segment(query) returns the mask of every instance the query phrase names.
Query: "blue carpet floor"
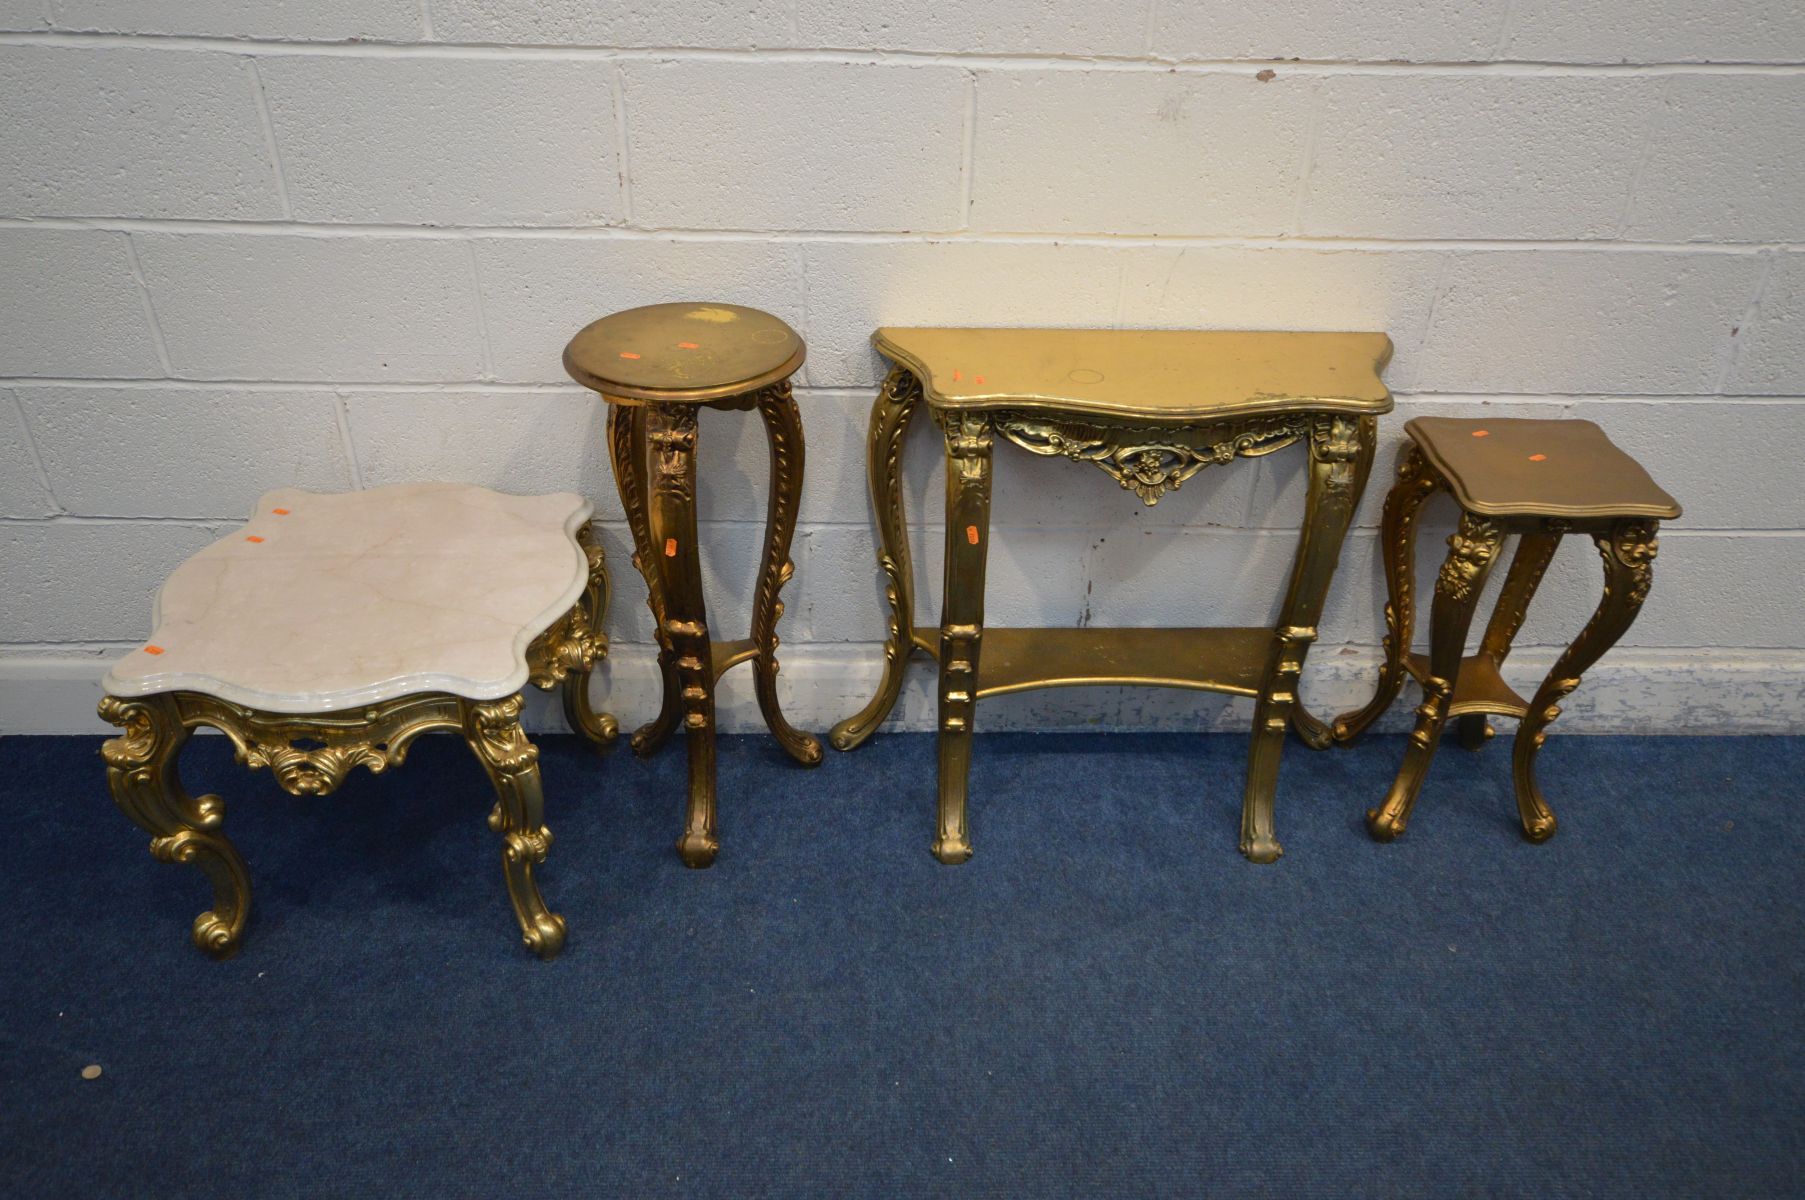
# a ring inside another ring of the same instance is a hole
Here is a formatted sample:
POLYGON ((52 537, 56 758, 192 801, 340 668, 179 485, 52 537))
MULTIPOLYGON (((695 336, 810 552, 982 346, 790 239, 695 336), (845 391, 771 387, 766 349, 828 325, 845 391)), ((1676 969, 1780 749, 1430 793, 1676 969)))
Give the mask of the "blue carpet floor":
POLYGON ((1280 791, 1281 863, 1254 868, 1234 850, 1245 744, 1241 737, 980 735, 973 774, 975 860, 949 869, 929 858, 934 747, 926 735, 887 735, 810 773, 790 765, 767 738, 725 738, 721 750, 723 855, 712 871, 685 871, 674 858, 683 748, 644 763, 621 751, 598 763, 568 736, 542 740, 554 849, 541 881, 573 932, 563 958, 544 965, 523 952, 507 905, 483 776, 457 740, 429 737, 389 776, 356 775, 336 797, 301 802, 232 764, 223 738, 196 739, 185 762, 193 790, 220 790, 258 891, 243 954, 216 964, 190 948, 186 928, 208 894, 198 870, 157 863, 106 796, 95 738, 0 741, 0 798, 12 823, 0 926, 0 1189, 13 1196, 635 1196, 1785 1196, 1805 1190, 1805 739, 1560 738, 1543 754, 1543 781, 1562 824, 1552 843, 1532 847, 1516 835, 1505 740, 1476 755, 1444 746, 1406 839, 1376 846, 1359 823, 1398 765, 1400 737, 1324 754, 1288 746, 1280 791))

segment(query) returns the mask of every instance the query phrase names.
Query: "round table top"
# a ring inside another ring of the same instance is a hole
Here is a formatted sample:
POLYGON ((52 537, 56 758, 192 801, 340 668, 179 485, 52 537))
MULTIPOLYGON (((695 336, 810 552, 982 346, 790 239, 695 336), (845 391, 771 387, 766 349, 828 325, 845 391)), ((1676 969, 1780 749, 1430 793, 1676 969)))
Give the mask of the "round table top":
POLYGON ((791 375, 802 364, 806 351, 801 337, 782 320, 757 309, 722 303, 688 302, 653 305, 622 311, 594 321, 572 337, 562 357, 566 370, 578 383, 609 396, 672 402, 704 402, 754 391, 791 375))

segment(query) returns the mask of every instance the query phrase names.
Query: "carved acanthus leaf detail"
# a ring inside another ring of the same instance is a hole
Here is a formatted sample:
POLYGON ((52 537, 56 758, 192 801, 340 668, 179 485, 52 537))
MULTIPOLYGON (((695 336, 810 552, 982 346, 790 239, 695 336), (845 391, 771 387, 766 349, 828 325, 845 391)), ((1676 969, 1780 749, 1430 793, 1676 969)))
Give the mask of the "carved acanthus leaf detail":
POLYGON ((1033 453, 1095 464, 1150 507, 1207 466, 1228 462, 1238 457, 1257 457, 1281 449, 1305 435, 1307 419, 1296 415, 1243 418, 1199 428, 1149 425, 1094 424, 1070 419, 1050 419, 1035 414, 1005 411, 995 414, 995 427, 1013 442, 1033 453))

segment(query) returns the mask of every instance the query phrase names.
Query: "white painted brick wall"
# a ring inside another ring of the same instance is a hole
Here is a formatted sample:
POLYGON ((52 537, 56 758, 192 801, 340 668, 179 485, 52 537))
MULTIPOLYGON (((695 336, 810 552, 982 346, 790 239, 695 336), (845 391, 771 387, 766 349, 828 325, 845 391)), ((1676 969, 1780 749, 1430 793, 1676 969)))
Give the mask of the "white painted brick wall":
MULTIPOLYGON (((1805 7, 1792 0, 1311 0, 1290 4, 997 0, 996 4, 423 0, 248 5, 230 0, 0 0, 0 718, 11 728, 80 728, 106 657, 144 636, 154 583, 278 484, 334 489, 436 477, 594 496, 617 583, 613 700, 630 722, 650 712, 650 630, 602 443, 604 412, 558 365, 569 333, 598 314, 664 299, 711 298, 765 307, 797 325, 811 347, 799 384, 809 463, 783 633, 790 703, 817 728, 855 707, 874 679, 883 620, 863 473, 864 423, 883 365, 867 340, 879 323, 1388 330, 1398 349, 1387 378, 1399 396, 1328 607, 1305 693, 1329 709, 1369 686, 1383 605, 1376 528, 1404 419, 1426 413, 1588 418, 1602 424, 1687 506, 1663 537, 1657 584, 1639 623, 1568 709, 1576 728, 1805 728, 1805 487, 1805 7), (80 683, 76 709, 46 700, 57 681, 80 683)), ((1288 567, 1305 482, 1295 453, 1201 474, 1151 511, 1098 471, 999 449, 988 614, 997 623, 1267 621, 1288 567)), ((702 444, 703 563, 719 628, 742 625, 761 542, 768 465, 762 429, 749 414, 707 413, 702 444)), ((1244 723, 1240 703, 1079 691, 999 700, 986 725, 1244 723)), ((1583 622, 1598 594, 1596 553, 1580 543, 1562 550, 1525 627, 1517 673, 1531 679, 1583 622)), ((923 620, 937 609, 943 515, 935 430, 919 421, 906 482, 923 620)), ((1431 566, 1453 521, 1445 503, 1426 514, 1420 559, 1431 566)), ((918 678, 902 710, 918 726, 932 709, 918 678)), ((757 721, 747 696, 732 692, 726 719, 757 721)))

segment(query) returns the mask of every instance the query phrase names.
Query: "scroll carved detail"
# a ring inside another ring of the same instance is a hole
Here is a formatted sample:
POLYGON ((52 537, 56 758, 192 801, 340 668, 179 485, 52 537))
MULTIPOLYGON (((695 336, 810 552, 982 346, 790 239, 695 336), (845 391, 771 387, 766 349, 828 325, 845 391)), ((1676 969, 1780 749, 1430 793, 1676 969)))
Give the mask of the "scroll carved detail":
POLYGON ((1450 552, 1438 576, 1437 591, 1457 601, 1466 601, 1471 591, 1484 577, 1501 541, 1502 533, 1495 521, 1463 512, 1458 529, 1448 538, 1450 552))
POLYGON ((325 796, 336 790, 353 769, 361 766, 376 774, 402 762, 412 741, 426 731, 458 727, 456 699, 436 694, 407 697, 372 706, 359 712, 295 715, 267 713, 197 693, 180 693, 178 698, 185 724, 217 727, 233 742, 239 763, 252 769, 269 768, 281 787, 292 795, 325 796))
MULTIPOLYGON (((1272 453, 1298 440, 1310 429, 1308 416, 1250 417, 1194 428, 1153 425, 1094 424, 1072 419, 1055 420, 1029 413, 1004 411, 994 414, 994 425, 1010 440, 1033 453, 1095 464, 1150 507, 1207 466, 1272 453)), ((1347 421, 1351 440, 1354 423, 1347 421)))

